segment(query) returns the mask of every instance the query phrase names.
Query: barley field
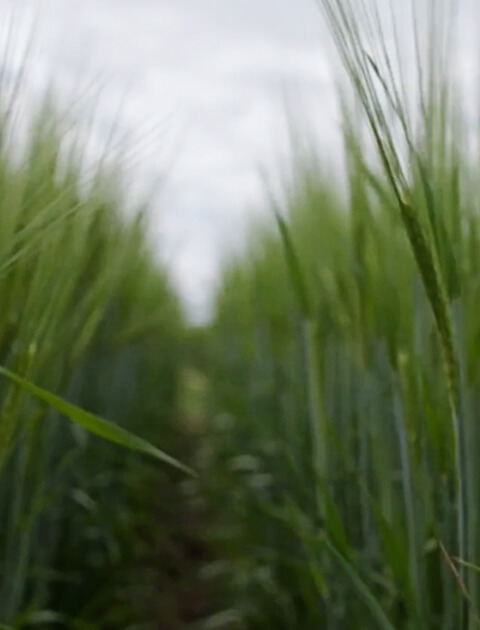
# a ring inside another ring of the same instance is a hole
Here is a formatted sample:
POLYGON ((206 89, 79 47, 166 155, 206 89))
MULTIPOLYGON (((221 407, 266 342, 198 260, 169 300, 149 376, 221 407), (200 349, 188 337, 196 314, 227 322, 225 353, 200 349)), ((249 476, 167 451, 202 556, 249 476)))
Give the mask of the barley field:
MULTIPOLYGON (((348 80, 341 88, 345 175, 335 177, 320 148, 306 146, 298 152, 290 180, 284 182, 283 196, 268 195, 272 220, 254 225, 247 249, 225 266, 214 319, 207 333, 211 343, 210 439, 202 455, 209 472, 207 486, 213 504, 224 506, 213 535, 228 561, 217 565, 230 587, 223 618, 236 627, 255 628, 404 629, 479 628, 479 528, 478 411, 479 407, 478 228, 478 129, 468 121, 467 100, 458 85, 453 47, 455 3, 430 3, 425 17, 431 29, 422 33, 421 3, 412 7, 408 45, 394 28, 388 32, 376 2, 319 0, 348 80), (410 49, 415 72, 408 75, 402 64, 410 49)), ((393 26, 397 7, 392 4, 393 26)))
POLYGON ((149 234, 150 208, 128 203, 128 172, 106 152, 91 163, 84 136, 47 95, 32 117, 19 144, 18 92, 5 90, 0 96, 0 559, 0 629, 48 628, 124 630, 473 630, 480 627, 480 370, 480 159, 478 126, 472 118, 472 99, 456 66, 461 34, 455 29, 460 0, 411 2, 407 30, 398 28, 402 6, 377 0, 317 0, 336 51, 344 169, 332 168, 327 150, 292 132, 292 164, 280 190, 265 183, 265 213, 251 223, 246 246, 223 263, 211 319, 203 325, 191 325, 170 272, 153 249, 149 234))
POLYGON ((106 628, 151 619, 153 599, 144 593, 142 602, 133 592, 141 584, 132 571, 140 563, 154 525, 152 509, 161 512, 155 489, 162 481, 163 465, 153 464, 155 458, 182 468, 181 464, 153 446, 164 442, 176 449, 173 429, 180 366, 181 307, 165 271, 155 262, 148 243, 144 208, 127 212, 122 203, 122 183, 114 163, 100 160, 94 167, 85 160, 81 135, 70 130, 48 98, 32 120, 20 156, 17 145, 15 93, 3 97, 0 119, 0 300, 2 304, 0 327, 1 382, 0 391, 0 620, 5 628, 49 627, 106 628), (134 451, 144 451, 153 461, 146 462, 134 451))

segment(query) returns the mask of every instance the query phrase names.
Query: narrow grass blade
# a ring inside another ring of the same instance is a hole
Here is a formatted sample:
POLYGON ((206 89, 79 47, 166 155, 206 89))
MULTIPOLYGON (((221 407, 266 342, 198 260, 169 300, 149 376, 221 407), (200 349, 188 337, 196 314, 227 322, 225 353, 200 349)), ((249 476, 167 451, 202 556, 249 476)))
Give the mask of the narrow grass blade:
POLYGON ((25 380, 3 367, 0 367, 0 374, 52 407, 91 433, 129 449, 149 455, 194 477, 196 473, 191 469, 146 441, 124 429, 94 414, 87 412, 57 396, 25 380))
POLYGON ((353 565, 347 560, 343 556, 330 541, 325 540, 325 544, 331 555, 344 573, 348 577, 358 594, 367 606, 375 619, 378 628, 384 630, 396 630, 379 604, 375 596, 362 579, 353 565))
POLYGON ((307 285, 291 236, 289 229, 284 219, 276 208, 275 211, 275 216, 282 240, 284 250, 291 278, 291 282, 303 315, 308 319, 311 317, 311 307, 309 298, 307 285))
POLYGON ((475 572, 479 574, 480 574, 480 567, 470 562, 468 562, 459 558, 455 558, 455 560, 458 564, 475 572))

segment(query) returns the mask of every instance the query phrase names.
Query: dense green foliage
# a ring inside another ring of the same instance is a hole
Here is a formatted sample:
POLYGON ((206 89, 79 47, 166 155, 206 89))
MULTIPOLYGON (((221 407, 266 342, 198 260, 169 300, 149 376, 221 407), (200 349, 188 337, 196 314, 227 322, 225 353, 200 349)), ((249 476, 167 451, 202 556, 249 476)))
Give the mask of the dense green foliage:
POLYGON ((373 0, 318 0, 350 82, 342 94, 345 172, 334 177, 316 150, 299 151, 282 199, 268 198, 271 219, 254 225, 246 251, 224 267, 212 323, 184 331, 181 309, 167 274, 149 249, 147 211, 128 208, 125 183, 104 155, 93 165, 86 157, 85 137, 45 105, 28 130, 22 151, 17 147, 16 107, 5 97, 0 122, 0 553, 0 628, 61 627, 75 629, 182 628, 217 608, 200 626, 206 629, 347 630, 472 630, 480 626, 480 431, 477 418, 480 401, 480 267, 479 142, 454 71, 453 0, 415 4, 410 30, 398 26, 394 3, 391 14, 373 0), (140 455, 135 449, 169 460, 156 445, 199 468, 200 480, 140 455))
MULTIPOLYGON (((180 307, 167 277, 150 250, 147 235, 147 214, 125 208, 123 182, 115 175, 116 167, 101 159, 94 168, 82 152, 87 140, 45 105, 31 125, 23 151, 18 151, 14 108, 6 108, 0 119, 0 330, 0 364, 18 375, 154 443, 177 449, 177 435, 173 429, 179 373, 180 307)), ((165 533, 157 521, 165 512, 158 494, 159 483, 168 497, 171 475, 156 463, 88 433, 4 377, 0 381, 0 622, 15 628, 57 624, 74 628, 118 628, 153 621, 156 594, 145 588, 141 597, 133 591, 143 584, 132 572, 165 533)), ((154 566, 149 580, 160 579, 154 566)), ((170 509, 163 528, 173 519, 170 509)))
POLYGON ((423 41, 411 24, 418 77, 413 100, 402 75, 402 55, 407 54, 398 31, 389 36, 374 2, 325 0, 321 3, 353 87, 353 98, 343 97, 346 179, 332 178, 318 159, 302 156, 282 204, 274 203, 276 220, 253 233, 247 251, 225 269, 211 332, 210 380, 211 440, 203 452, 212 504, 222 506, 215 539, 230 560, 218 568, 228 579, 230 597, 223 617, 247 628, 306 629, 473 629, 479 626, 480 585, 475 565, 480 564, 479 412, 480 404, 479 235, 478 152, 458 90, 448 71, 451 56, 450 15, 431 4, 429 40, 423 41))

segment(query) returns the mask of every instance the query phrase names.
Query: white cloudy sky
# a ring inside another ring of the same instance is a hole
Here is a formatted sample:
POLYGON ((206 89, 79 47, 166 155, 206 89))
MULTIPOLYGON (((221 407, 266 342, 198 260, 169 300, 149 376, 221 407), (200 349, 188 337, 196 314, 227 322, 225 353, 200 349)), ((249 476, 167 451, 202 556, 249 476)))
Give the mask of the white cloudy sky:
POLYGON ((203 314, 214 282, 220 256, 237 241, 251 208, 258 206, 261 195, 257 171, 258 163, 276 164, 286 151, 285 116, 280 90, 285 86, 295 98, 297 111, 309 120, 327 154, 334 154, 338 123, 327 36, 314 0, 5 0, 0 4, 0 19, 14 12, 18 40, 37 13, 35 54, 28 64, 38 89, 50 80, 69 97, 84 89, 93 78, 102 88, 97 115, 106 134, 115 120, 120 132, 129 132, 132 143, 141 147, 139 168, 146 181, 168 175, 154 203, 157 244, 173 272, 192 313, 203 314))

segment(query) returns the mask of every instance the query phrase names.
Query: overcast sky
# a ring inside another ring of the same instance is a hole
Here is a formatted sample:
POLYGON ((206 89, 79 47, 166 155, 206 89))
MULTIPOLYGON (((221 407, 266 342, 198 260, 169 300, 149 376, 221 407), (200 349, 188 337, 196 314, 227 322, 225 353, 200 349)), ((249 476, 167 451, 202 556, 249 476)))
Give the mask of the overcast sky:
POLYGON ((146 182, 166 175, 165 185, 154 199, 156 241, 164 259, 168 261, 191 312, 197 315, 204 313, 214 283, 220 256, 239 240, 248 215, 261 204, 258 163, 275 165, 286 152, 285 115, 281 94, 282 85, 295 99, 297 114, 309 120, 327 154, 335 155, 338 123, 328 41, 315 0, 5 0, 0 4, 0 19, 14 9, 18 34, 24 33, 37 13, 35 54, 28 63, 37 89, 51 81, 68 96, 83 91, 92 79, 103 88, 98 103, 99 128, 107 135, 114 121, 119 133, 129 132, 131 143, 142 148, 137 166, 146 182))

